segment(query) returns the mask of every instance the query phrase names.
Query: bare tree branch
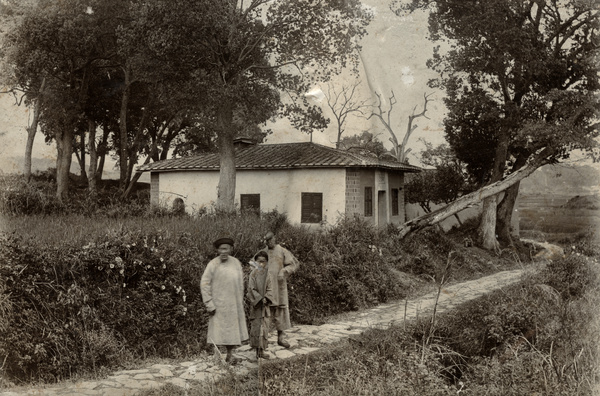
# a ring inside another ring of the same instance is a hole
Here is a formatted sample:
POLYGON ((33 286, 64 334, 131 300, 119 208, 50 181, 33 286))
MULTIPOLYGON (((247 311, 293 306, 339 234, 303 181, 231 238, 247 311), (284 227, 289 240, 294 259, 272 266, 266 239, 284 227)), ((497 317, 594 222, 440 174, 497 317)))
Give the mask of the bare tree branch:
POLYGON ((343 84, 338 92, 333 86, 331 82, 327 84, 327 91, 324 95, 326 99, 327 105, 333 114, 337 124, 337 131, 336 148, 339 148, 342 135, 345 131, 345 127, 348 115, 353 114, 357 114, 358 117, 364 117, 364 113, 363 110, 370 107, 368 99, 361 99, 356 98, 356 89, 360 84, 360 80, 356 80, 352 85, 343 84))

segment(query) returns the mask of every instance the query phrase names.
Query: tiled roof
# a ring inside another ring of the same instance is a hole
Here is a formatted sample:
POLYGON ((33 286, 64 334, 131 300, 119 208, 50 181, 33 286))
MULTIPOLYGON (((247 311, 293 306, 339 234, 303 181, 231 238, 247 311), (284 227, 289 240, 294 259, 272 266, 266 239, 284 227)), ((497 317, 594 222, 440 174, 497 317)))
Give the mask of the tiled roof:
MULTIPOLYGON (((280 169, 350 167, 369 168, 376 168, 409 172, 419 172, 422 168, 393 161, 382 160, 309 142, 302 143, 272 144, 254 145, 236 148, 235 152, 236 162, 236 169, 280 169)), ((139 167, 139 171, 171 171, 194 170, 219 170, 219 153, 207 153, 192 156, 165 160, 147 164, 139 167)))

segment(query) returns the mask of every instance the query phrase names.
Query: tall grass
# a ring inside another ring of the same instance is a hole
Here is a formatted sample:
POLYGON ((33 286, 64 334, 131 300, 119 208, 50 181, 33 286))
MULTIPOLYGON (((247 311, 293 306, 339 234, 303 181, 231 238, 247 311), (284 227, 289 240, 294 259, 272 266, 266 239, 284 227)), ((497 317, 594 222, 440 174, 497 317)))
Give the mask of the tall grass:
POLYGON ((312 354, 262 364, 259 370, 244 376, 227 375, 213 384, 201 384, 184 389, 171 386, 143 392, 142 396, 186 395, 190 396, 241 395, 324 395, 331 396, 362 395, 481 395, 504 396, 539 395, 596 395, 600 387, 600 322, 597 308, 600 304, 600 269, 597 255, 585 258, 580 251, 591 251, 581 241, 568 258, 550 264, 539 273, 527 276, 520 284, 490 294, 442 315, 436 323, 428 319, 417 320, 405 326, 395 326, 385 330, 373 329, 312 354), (425 336, 430 342, 422 343, 425 336))

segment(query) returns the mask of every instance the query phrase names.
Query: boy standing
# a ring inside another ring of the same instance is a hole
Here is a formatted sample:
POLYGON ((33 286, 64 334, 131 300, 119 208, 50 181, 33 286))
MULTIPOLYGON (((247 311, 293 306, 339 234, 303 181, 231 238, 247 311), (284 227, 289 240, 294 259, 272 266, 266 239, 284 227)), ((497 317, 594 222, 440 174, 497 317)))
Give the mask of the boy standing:
POLYGON ((271 278, 269 277, 267 265, 268 261, 268 253, 261 251, 256 254, 254 259, 258 266, 250 273, 247 293, 247 297, 250 303, 249 319, 251 320, 250 339, 250 346, 256 349, 256 353, 257 359, 268 359, 269 357, 264 351, 268 347, 269 317, 271 316, 269 306, 273 301, 273 290, 271 278))

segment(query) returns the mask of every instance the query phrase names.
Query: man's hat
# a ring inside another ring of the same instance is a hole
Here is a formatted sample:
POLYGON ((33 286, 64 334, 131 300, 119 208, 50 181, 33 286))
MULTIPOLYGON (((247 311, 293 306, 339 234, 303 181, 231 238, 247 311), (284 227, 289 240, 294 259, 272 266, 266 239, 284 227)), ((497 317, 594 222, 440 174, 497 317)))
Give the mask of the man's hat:
POLYGON ((222 244, 227 244, 231 246, 234 246, 234 242, 233 239, 227 237, 223 237, 216 240, 213 244, 214 247, 218 249, 222 244))
POLYGON ((274 237, 275 236, 273 232, 269 231, 264 237, 264 240, 267 241, 274 237))

